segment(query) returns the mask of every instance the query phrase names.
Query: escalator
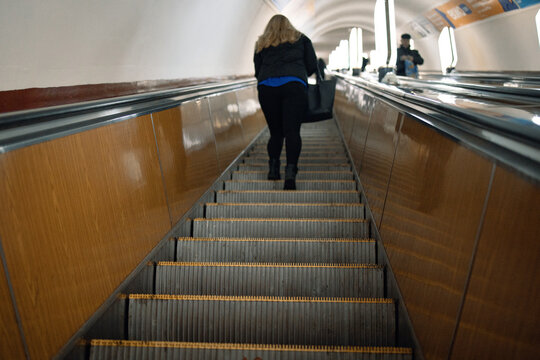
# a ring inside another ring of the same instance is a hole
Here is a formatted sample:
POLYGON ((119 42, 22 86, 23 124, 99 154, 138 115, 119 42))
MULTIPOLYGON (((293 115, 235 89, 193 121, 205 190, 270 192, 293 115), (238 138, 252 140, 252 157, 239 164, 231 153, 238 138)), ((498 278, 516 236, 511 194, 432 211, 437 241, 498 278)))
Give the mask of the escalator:
POLYGON ((266 131, 248 148, 240 162, 204 206, 203 216, 187 221, 186 236, 177 236, 167 248, 173 253, 147 265, 145 293, 122 294, 108 323, 123 328, 121 337, 109 338, 106 330, 91 332, 91 339, 84 341, 82 359, 170 359, 174 358, 211 359, 412 359, 412 348, 399 347, 397 299, 388 298, 386 264, 381 263, 378 246, 372 235, 366 209, 336 124, 334 120, 302 126, 303 149, 300 157, 296 191, 282 191, 283 181, 266 181, 268 159, 265 148, 268 137, 266 131))

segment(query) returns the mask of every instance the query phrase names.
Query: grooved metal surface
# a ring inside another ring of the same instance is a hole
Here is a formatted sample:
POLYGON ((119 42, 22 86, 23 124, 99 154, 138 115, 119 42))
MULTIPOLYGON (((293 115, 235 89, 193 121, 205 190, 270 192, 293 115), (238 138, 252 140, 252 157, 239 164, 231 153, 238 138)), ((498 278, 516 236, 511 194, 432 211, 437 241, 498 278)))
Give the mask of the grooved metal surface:
POLYGON ((382 297, 384 293, 384 286, 383 267, 378 265, 363 265, 351 264, 345 265, 333 264, 249 263, 185 263, 164 262, 158 264, 156 271, 156 294, 165 294, 220 295, 225 296, 269 296, 292 297, 348 297, 352 298, 365 297, 382 297))
POLYGON ((258 203, 206 203, 206 218, 246 218, 250 217, 255 218, 315 218, 364 219, 364 208, 363 204, 331 204, 322 203, 314 204, 304 204, 290 203, 284 204, 276 203, 272 204, 258 203))
POLYGON ((285 191, 245 191, 220 191, 216 192, 216 202, 221 203, 232 203, 236 202, 249 203, 337 203, 360 203, 360 193, 357 191, 285 191))
POLYGON ((258 239, 224 238, 218 239, 196 238, 178 238, 177 261, 202 261, 237 262, 290 262, 305 263, 309 262, 324 263, 376 263, 375 249, 376 243, 372 240, 348 239, 330 239, 326 240, 304 239, 258 239))
MULTIPOLYGON (((297 190, 301 191, 310 190, 356 190, 356 183, 352 180, 337 180, 333 181, 325 180, 314 180, 310 181, 306 180, 297 180, 296 183, 297 190)), ((226 180, 224 190, 282 190, 284 185, 284 180, 277 181, 263 180, 226 180)))
MULTIPOLYGON (((344 156, 309 157, 305 157, 301 156, 299 159, 298 166, 314 164, 348 164, 348 159, 344 156)), ((268 166, 268 156, 253 156, 251 157, 246 157, 244 160, 244 164, 262 164, 268 166)), ((285 159, 287 158, 283 156, 280 158, 283 164, 285 159)))
POLYGON ((282 360, 408 360, 412 360, 412 350, 407 348, 385 347, 345 347, 323 346, 293 346, 258 344, 212 343, 195 343, 155 341, 149 342, 133 341, 92 340, 90 351, 90 360, 145 359, 167 360, 173 359, 208 360, 247 359, 282 360))
MULTIPOLYGON (((340 157, 345 156, 345 150, 341 149, 336 150, 320 149, 321 150, 313 149, 303 149, 300 155, 299 162, 304 158, 319 158, 340 157)), ((255 158, 263 158, 268 159, 268 154, 266 148, 254 148, 247 154, 246 159, 255 158)), ((279 159, 286 160, 286 156, 283 152, 279 159)))
POLYGON ((236 297, 129 295, 129 339, 144 340, 241 343, 254 344, 260 343, 292 345, 376 346, 393 346, 395 342, 395 303, 387 299, 328 299, 298 298, 236 297))
MULTIPOLYGON (((307 171, 350 171, 352 167, 348 164, 333 164, 329 163, 325 164, 320 163, 318 164, 299 164, 297 168, 307 171)), ((268 171, 268 163, 260 163, 256 164, 238 164, 238 171, 260 171, 264 170, 268 171)), ((285 163, 281 163, 281 172, 283 173, 286 165, 285 163)))
POLYGON ((193 224, 193 236, 198 237, 246 237, 303 238, 307 237, 318 238, 365 238, 369 237, 369 223, 364 220, 340 219, 305 219, 301 220, 291 219, 194 219, 193 224))
MULTIPOLYGON (((304 171, 300 169, 297 174, 296 180, 353 180, 353 173, 350 171, 304 171)), ((268 169, 264 171, 236 171, 232 173, 232 180, 267 180, 268 169)))

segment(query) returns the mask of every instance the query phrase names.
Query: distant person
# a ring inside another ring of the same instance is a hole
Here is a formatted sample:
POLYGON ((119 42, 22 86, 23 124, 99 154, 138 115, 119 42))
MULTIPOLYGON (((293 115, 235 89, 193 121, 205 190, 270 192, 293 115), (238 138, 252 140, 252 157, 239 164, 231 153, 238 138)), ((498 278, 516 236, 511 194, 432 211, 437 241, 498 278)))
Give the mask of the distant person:
POLYGON ((287 164, 285 170, 284 190, 295 190, 298 159, 301 151, 302 141, 300 135, 300 127, 307 114, 308 105, 307 92, 307 77, 311 75, 317 71, 317 58, 311 40, 292 26, 289 20, 284 15, 275 15, 270 20, 255 46, 254 62, 255 66, 255 76, 258 81, 258 95, 260 104, 270 131, 270 137, 267 147, 269 158, 269 167, 268 180, 280 180, 280 156, 285 138, 287 164))
POLYGON ((418 65, 422 65, 424 61, 417 50, 410 49, 410 42, 411 36, 405 33, 401 35, 401 44, 397 51, 396 74, 403 76, 409 76, 418 77, 418 65))

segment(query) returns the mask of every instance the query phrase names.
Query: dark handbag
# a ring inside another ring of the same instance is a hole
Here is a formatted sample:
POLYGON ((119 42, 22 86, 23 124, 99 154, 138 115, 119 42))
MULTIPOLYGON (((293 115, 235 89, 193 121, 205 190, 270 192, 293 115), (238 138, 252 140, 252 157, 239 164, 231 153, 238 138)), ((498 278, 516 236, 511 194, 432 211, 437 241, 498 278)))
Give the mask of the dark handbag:
POLYGON ((333 108, 336 83, 336 78, 332 78, 328 80, 323 80, 319 71, 317 73, 317 83, 313 85, 311 84, 308 85, 308 114, 303 122, 305 123, 316 122, 333 118, 333 108))

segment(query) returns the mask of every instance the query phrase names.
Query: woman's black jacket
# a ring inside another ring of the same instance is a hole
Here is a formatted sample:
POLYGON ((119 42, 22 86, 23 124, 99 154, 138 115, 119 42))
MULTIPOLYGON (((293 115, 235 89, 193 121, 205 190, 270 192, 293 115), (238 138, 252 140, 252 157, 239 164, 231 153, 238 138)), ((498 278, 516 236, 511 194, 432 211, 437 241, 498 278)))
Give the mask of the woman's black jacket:
POLYGON ((286 42, 278 45, 265 48, 258 53, 254 53, 255 75, 259 82, 272 77, 294 76, 304 80, 307 84, 307 77, 311 75, 317 71, 317 58, 311 41, 306 35, 301 35, 300 39, 293 43, 286 42))

